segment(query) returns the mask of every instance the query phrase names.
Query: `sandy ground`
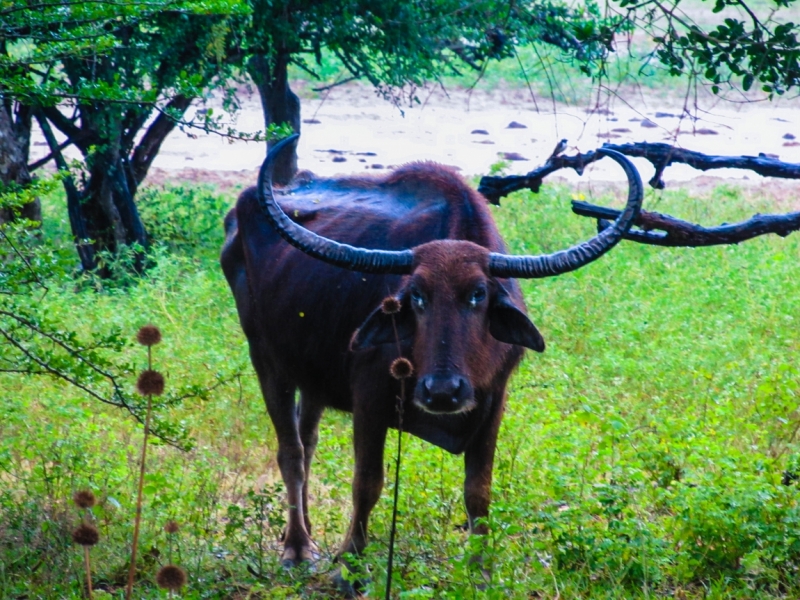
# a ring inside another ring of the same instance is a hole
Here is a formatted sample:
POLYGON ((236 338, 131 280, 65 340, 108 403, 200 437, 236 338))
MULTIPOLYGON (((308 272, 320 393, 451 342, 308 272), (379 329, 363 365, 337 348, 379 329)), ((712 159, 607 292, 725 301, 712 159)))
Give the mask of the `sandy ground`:
MULTIPOLYGON (((739 104, 719 102, 686 112, 681 102, 637 94, 633 97, 607 97, 586 107, 553 104, 550 100, 531 96, 527 90, 462 91, 422 90, 419 104, 401 109, 376 96, 372 89, 357 83, 335 88, 323 99, 303 99, 303 127, 298 153, 300 167, 322 175, 361 172, 379 173, 412 160, 429 160, 456 166, 465 175, 488 174, 491 165, 505 158, 509 163, 506 173, 524 173, 541 164, 548 157, 559 139, 568 139, 568 153, 593 149, 605 142, 670 142, 687 149, 713 154, 732 155, 767 153, 789 162, 800 162, 800 100, 739 104)), ((231 142, 216 135, 194 131, 193 137, 176 130, 165 141, 147 180, 155 185, 171 181, 205 181, 227 186, 253 184, 265 151, 263 143, 231 142)), ((733 170, 716 170, 711 178, 683 165, 670 167, 666 173, 667 185, 709 186, 723 178, 740 180, 745 186, 764 182, 757 174, 733 170)), ((242 109, 235 118, 235 126, 241 131, 257 131, 264 127, 258 95, 242 91, 242 109)), ((623 173, 610 161, 601 161, 581 178, 564 170, 561 175, 572 181, 619 181, 623 173)), ((40 132, 35 132, 31 160, 46 154, 47 149, 40 132)), ((652 175, 652 168, 646 160, 634 159, 645 181, 652 175)), ((795 182, 770 182, 771 186, 793 195, 795 182)), ((218 110, 218 103, 213 100, 208 104, 218 110)))

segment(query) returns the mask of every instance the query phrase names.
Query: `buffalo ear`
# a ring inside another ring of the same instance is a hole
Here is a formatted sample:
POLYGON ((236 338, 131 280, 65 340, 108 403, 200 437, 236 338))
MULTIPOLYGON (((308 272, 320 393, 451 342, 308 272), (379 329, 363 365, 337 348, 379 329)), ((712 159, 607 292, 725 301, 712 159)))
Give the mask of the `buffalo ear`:
POLYGON ((405 296, 398 298, 400 305, 400 310, 393 314, 387 314, 379 307, 371 313, 360 327, 354 333, 350 342, 350 351, 357 352, 370 349, 383 344, 396 343, 395 328, 400 341, 412 337, 414 333, 414 316, 405 296))
POLYGON ((499 341, 510 344, 526 347, 538 352, 543 352, 545 348, 545 341, 533 323, 528 318, 512 301, 506 290, 501 286, 489 309, 489 329, 492 336, 499 341))

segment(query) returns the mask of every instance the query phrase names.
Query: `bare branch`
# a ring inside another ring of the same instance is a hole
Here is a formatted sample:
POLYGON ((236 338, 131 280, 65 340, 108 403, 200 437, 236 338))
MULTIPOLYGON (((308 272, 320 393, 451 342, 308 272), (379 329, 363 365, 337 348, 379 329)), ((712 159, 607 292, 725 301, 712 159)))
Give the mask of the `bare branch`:
MULTIPOLYGON (((32 163, 27 166, 28 171, 31 172, 43 166, 50 161, 56 158, 55 152, 50 152, 49 154, 42 158, 32 163)), ((73 143, 72 139, 68 139, 62 143, 57 146, 58 150, 60 151, 64 149, 73 143)))
POLYGON ((750 170, 763 176, 791 179, 800 179, 800 164, 784 162, 761 153, 757 156, 732 156, 706 155, 698 152, 686 150, 662 143, 634 143, 630 144, 605 144, 604 147, 612 149, 628 156, 645 158, 655 167, 656 172, 649 182, 651 186, 657 189, 663 189, 665 185, 661 177, 665 168, 675 163, 686 164, 698 170, 704 171, 723 168, 733 168, 750 170))
MULTIPOLYGON (((634 223, 642 230, 631 230, 623 236, 625 239, 645 244, 674 247, 696 247, 717 245, 736 244, 763 235, 772 233, 785 237, 800 229, 800 211, 783 215, 754 215, 751 219, 737 223, 708 228, 667 215, 643 210, 634 223)), ((611 225, 611 221, 616 219, 621 212, 616 210, 578 201, 572 201, 572 209, 575 214, 598 219, 598 230, 602 231, 611 225)))
POLYGON ((318 92, 327 91, 341 85, 360 79, 360 76, 353 76, 340 80, 328 85, 312 88, 313 91, 318 92))
POLYGON ((537 194, 544 178, 550 174, 563 168, 572 168, 581 176, 586 166, 603 157, 594 151, 590 151, 585 154, 578 154, 574 156, 560 155, 552 156, 541 166, 522 176, 486 176, 482 177, 479 184, 478 191, 485 196, 490 203, 498 205, 501 198, 519 190, 529 189, 537 194))
MULTIPOLYGON (((800 211, 783 215, 756 215, 747 221, 708 228, 667 215, 643 210, 634 224, 642 230, 632 230, 624 235, 625 239, 645 244, 678 247, 693 247, 740 243, 755 237, 771 233, 784 237, 800 229, 800 211)), ((665 168, 674 163, 683 163, 702 171, 721 168, 736 168, 750 170, 765 176, 800 180, 800 164, 783 162, 762 154, 755 156, 726 156, 708 155, 678 148, 662 143, 634 143, 630 144, 604 144, 603 148, 614 150, 628 156, 644 158, 653 164, 655 172, 649 183, 654 188, 662 190, 665 186, 662 177, 665 168)), ((603 157, 597 151, 571 156, 552 156, 541 166, 522 176, 495 177, 487 176, 482 178, 478 190, 490 202, 499 205, 499 198, 526 188, 538 193, 544 177, 562 168, 571 168, 581 175, 585 166, 603 157)), ((601 232, 619 215, 619 211, 581 202, 574 201, 572 211, 579 215, 598 219, 598 228, 601 232)))
MULTIPOLYGON (((648 183, 655 189, 664 189, 665 185, 662 179, 663 171, 673 163, 682 163, 703 171, 724 168, 734 168, 750 170, 764 176, 791 179, 800 179, 800 164, 783 162, 762 153, 757 156, 730 156, 708 155, 675 147, 664 143, 642 143, 625 144, 604 144, 603 148, 614 150, 627 156, 644 158, 653 164, 655 173, 648 183)), ((514 176, 500 177, 486 176, 481 179, 478 190, 493 204, 499 204, 499 199, 515 191, 526 189, 538 192, 544 177, 562 168, 573 168, 580 176, 585 166, 602 158, 594 150, 573 156, 560 156, 548 159, 545 164, 522 176, 514 176)))

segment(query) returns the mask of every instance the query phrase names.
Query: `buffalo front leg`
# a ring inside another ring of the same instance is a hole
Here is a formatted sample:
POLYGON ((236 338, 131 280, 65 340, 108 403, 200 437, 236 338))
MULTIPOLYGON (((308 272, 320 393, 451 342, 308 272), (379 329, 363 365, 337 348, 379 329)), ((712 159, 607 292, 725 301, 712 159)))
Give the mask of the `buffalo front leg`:
POLYGON ((268 412, 276 432, 278 443, 278 463, 287 493, 288 505, 288 517, 284 540, 284 550, 282 556, 282 564, 287 568, 315 558, 315 549, 305 524, 304 513, 303 489, 305 484, 304 450, 299 431, 297 410, 294 398, 295 389, 293 385, 274 376, 265 369, 258 369, 258 363, 254 361, 262 388, 268 412))
POLYGON ((465 452, 465 471, 464 496, 470 532, 474 534, 484 535, 489 532, 484 521, 488 516, 491 497, 492 473, 497 432, 495 429, 490 439, 485 438, 476 440, 465 452))
MULTIPOLYGON (((485 521, 489 514, 489 507, 491 500, 492 473, 498 432, 502 415, 502 406, 498 406, 494 411, 485 427, 475 436, 475 440, 467 448, 465 452, 465 472, 464 495, 470 533, 474 535, 485 536, 488 532, 488 527, 485 521)), ((470 562, 478 568, 484 579, 488 582, 490 578, 490 569, 484 563, 484 553, 480 552, 470 558, 470 562)))
POLYGON ((356 408, 353 419, 353 433, 355 456, 355 464, 352 488, 353 511, 350 526, 338 556, 345 553, 360 554, 366 546, 369 515, 380 497, 384 480, 383 459, 387 428, 384 424, 356 408))
POLYGON ((492 410, 485 424, 475 436, 473 442, 465 449, 465 471, 464 496, 470 532, 474 534, 484 535, 489 532, 484 520, 488 517, 491 498, 492 474, 497 438, 504 409, 505 391, 503 387, 495 390, 491 397, 499 400, 494 400, 492 410))

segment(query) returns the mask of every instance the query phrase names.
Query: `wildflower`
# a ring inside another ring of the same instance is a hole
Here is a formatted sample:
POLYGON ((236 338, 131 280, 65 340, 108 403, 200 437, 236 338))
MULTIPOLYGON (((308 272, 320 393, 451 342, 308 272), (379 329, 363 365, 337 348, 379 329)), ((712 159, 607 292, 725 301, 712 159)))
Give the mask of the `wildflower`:
POLYGON ((96 500, 95 496, 92 491, 88 490, 80 490, 74 494, 73 498, 74 502, 79 508, 86 509, 92 508, 96 504, 96 500))
POLYGON ((99 531, 94 525, 87 523, 83 523, 72 532, 72 538, 75 543, 84 546, 94 546, 99 540, 99 531))
POLYGON ((390 374, 396 379, 401 380, 410 377, 414 371, 412 363, 407 359, 403 357, 399 357, 392 362, 390 368, 390 374))
POLYGON ((401 308, 401 302, 396 298, 391 296, 387 296, 382 302, 381 309, 383 313, 388 315, 395 314, 399 312, 401 308))
POLYGON ((175 520, 170 520, 165 524, 164 529, 167 534, 173 534, 179 531, 179 525, 175 520))
POLYGON ((174 591, 180 590, 187 582, 187 577, 185 571, 179 567, 174 565, 166 565, 159 570, 156 577, 156 582, 161 589, 166 589, 174 591))
POLYGON ((142 395, 159 395, 163 393, 164 387, 164 377, 156 371, 152 370, 144 370, 139 376, 136 385, 138 393, 142 395))
POLYGON ((152 346, 158 344, 161 340, 161 333, 157 326, 149 324, 140 328, 136 337, 139 343, 145 346, 152 346))

